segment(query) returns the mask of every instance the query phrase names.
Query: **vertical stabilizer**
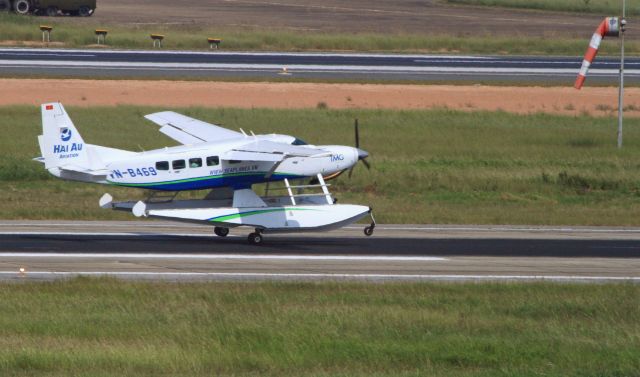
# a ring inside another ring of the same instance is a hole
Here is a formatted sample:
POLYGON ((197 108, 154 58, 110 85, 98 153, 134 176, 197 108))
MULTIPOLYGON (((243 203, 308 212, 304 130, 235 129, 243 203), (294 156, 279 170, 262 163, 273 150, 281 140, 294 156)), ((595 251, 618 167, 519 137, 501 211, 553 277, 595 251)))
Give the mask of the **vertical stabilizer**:
POLYGON ((70 168, 76 170, 92 170, 100 167, 101 164, 89 155, 84 141, 63 107, 61 103, 48 103, 41 106, 43 133, 38 138, 43 158, 44 156, 45 167, 49 169, 68 166, 70 168))

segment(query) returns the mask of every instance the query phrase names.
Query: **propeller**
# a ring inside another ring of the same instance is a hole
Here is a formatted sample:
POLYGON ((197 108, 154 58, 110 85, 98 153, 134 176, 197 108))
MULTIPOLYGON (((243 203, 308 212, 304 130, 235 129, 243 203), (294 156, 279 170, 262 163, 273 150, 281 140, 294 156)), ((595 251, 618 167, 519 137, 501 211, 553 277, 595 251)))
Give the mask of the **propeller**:
MULTIPOLYGON (((355 119, 355 148, 357 149, 358 157, 358 161, 362 161, 365 166, 368 170, 371 168, 370 163, 366 160, 369 155, 366 151, 359 148, 360 144, 359 135, 358 119, 355 119)), ((328 176, 323 177, 325 181, 331 180, 336 178, 346 171, 344 170, 337 172, 332 174, 328 176)), ((319 183, 316 177, 310 180, 309 184, 314 185, 319 183)), ((348 177, 351 178, 355 164, 349 170, 348 177)))
MULTIPOLYGON (((358 152, 358 160, 362 162, 369 171, 371 167, 370 164, 366 159, 369 155, 366 151, 360 149, 359 128, 359 123, 356 117, 354 126, 355 132, 355 147, 358 152)), ((348 177, 351 178, 355 165, 349 169, 348 177)))

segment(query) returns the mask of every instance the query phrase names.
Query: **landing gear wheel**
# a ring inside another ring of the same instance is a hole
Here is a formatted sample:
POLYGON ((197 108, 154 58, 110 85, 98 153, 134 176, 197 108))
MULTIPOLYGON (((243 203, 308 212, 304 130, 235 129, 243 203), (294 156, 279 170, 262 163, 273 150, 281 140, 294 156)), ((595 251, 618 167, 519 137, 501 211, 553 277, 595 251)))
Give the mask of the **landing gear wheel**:
POLYGON ((51 6, 46 9, 46 15, 50 17, 54 17, 58 15, 58 8, 51 6))
POLYGON ((255 232, 257 233, 250 233, 248 236, 248 242, 253 245, 261 245, 263 241, 263 236, 259 233, 255 232))
POLYGON ((374 231, 375 225, 371 225, 364 228, 364 233, 366 236, 370 236, 372 235, 374 231))
POLYGON ((217 236, 222 237, 226 237, 229 233, 229 228, 219 227, 215 227, 214 230, 214 232, 217 236))
POLYGON ((78 8, 78 15, 82 17, 87 17, 92 15, 94 10, 87 6, 82 6, 78 8))
POLYGON ((369 214, 371 218, 371 222, 370 225, 364 228, 364 233, 366 236, 370 236, 373 234, 376 224, 374 217, 373 218, 372 208, 369 208, 369 214))
POLYGON ((24 15, 28 14, 30 10, 30 5, 29 1, 25 0, 16 0, 13 2, 13 6, 15 13, 19 14, 24 15))

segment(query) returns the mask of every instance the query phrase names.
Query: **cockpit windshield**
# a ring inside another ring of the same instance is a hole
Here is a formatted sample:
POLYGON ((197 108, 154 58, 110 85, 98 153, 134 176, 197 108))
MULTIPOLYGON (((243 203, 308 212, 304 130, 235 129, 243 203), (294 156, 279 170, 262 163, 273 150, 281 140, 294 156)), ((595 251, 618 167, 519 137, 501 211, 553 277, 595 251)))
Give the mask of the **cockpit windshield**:
POLYGON ((297 138, 290 144, 295 145, 306 145, 309 144, 304 141, 304 140, 297 138))

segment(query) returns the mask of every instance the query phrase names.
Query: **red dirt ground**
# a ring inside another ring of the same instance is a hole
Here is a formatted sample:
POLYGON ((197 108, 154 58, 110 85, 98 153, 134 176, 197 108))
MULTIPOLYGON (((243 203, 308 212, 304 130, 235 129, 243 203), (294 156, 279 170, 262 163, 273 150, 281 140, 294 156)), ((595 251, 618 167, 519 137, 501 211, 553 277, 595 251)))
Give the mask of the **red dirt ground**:
MULTIPOLYGON (((588 114, 598 116, 613 115, 617 106, 617 89, 613 87, 586 87, 579 91, 569 87, 531 87, 424 85, 331 84, 299 83, 250 83, 181 81, 90 80, 23 79, 0 79, 0 86, 5 94, 0 97, 0 105, 26 104, 35 105, 51 101, 59 101, 67 105, 84 106, 110 106, 125 104, 176 107, 195 106, 218 107, 314 108, 323 102, 331 109, 350 108, 419 109, 432 108, 444 108, 466 110, 501 110, 517 113, 533 113, 540 112, 571 115, 588 114)), ((629 107, 628 116, 640 116, 640 88, 627 88, 625 106, 629 107)))

